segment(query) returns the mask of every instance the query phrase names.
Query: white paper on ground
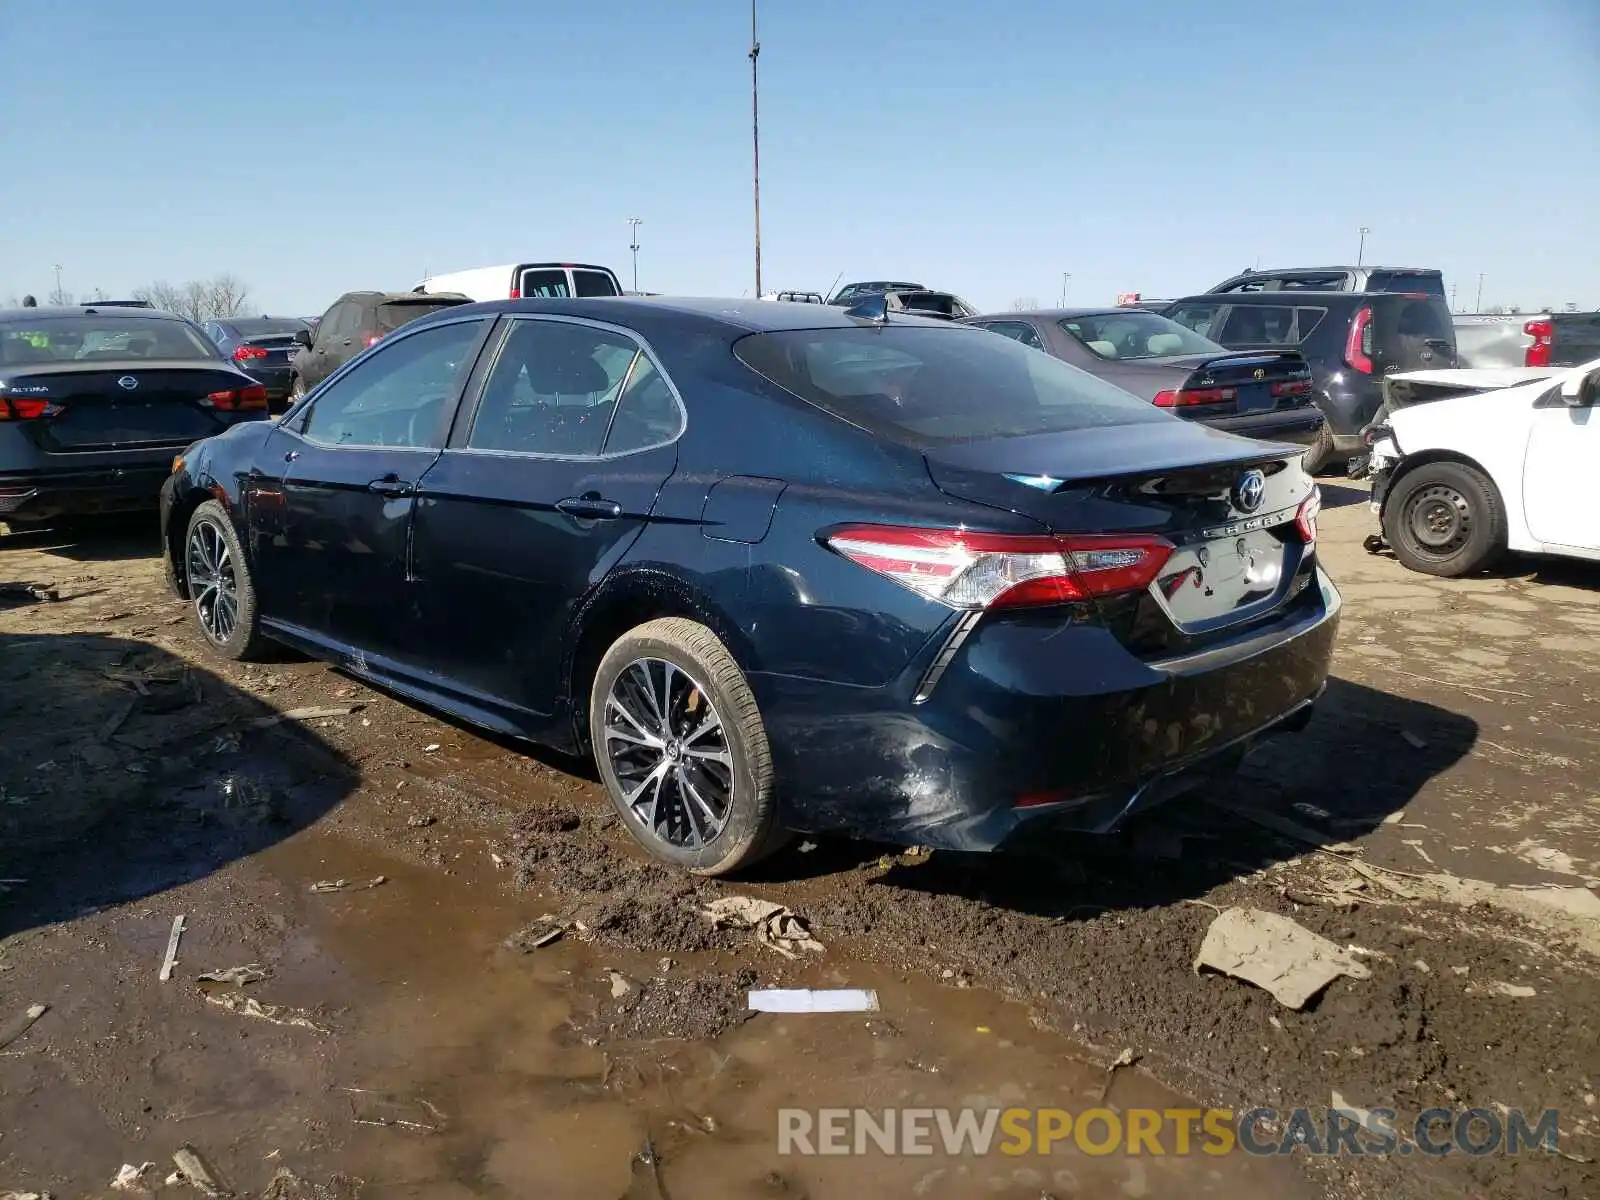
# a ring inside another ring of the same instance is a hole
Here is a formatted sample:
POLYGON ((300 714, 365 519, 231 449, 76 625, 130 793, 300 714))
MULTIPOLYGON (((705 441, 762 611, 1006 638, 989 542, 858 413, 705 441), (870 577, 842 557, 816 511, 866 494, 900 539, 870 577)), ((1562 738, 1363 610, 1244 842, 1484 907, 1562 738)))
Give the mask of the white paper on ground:
POLYGON ((861 1012, 874 1012, 880 1010, 876 990, 862 989, 768 989, 749 991, 748 1006, 751 1011, 774 1013, 861 1012))

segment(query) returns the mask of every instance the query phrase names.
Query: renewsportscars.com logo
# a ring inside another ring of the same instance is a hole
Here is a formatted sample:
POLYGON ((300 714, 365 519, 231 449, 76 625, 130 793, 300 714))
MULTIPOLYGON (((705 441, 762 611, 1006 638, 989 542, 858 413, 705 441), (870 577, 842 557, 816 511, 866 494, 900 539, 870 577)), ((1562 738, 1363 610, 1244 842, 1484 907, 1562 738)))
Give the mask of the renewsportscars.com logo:
POLYGON ((1095 1107, 1077 1112, 1059 1108, 955 1109, 942 1108, 778 1110, 777 1148, 780 1155, 988 1155, 1045 1155, 1070 1146, 1087 1155, 1218 1156, 1240 1152, 1257 1156, 1282 1156, 1299 1151, 1313 1156, 1458 1155, 1518 1154, 1536 1150, 1556 1154, 1559 1146, 1559 1110, 1545 1108, 1531 1122, 1522 1110, 1429 1108, 1404 1123, 1395 1109, 1297 1108, 1286 1110, 1258 1107, 1237 1115, 1233 1109, 1095 1107))

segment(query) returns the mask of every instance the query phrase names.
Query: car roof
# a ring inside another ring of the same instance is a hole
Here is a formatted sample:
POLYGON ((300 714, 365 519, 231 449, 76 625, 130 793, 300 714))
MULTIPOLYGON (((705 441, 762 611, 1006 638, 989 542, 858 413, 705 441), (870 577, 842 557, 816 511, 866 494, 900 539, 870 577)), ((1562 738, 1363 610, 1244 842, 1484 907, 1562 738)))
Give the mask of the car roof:
POLYGON ((103 308, 91 304, 85 305, 39 307, 0 310, 0 322, 17 323, 44 318, 58 318, 91 315, 110 315, 139 320, 155 320, 182 321, 187 320, 177 314, 158 309, 109 306, 103 308))
POLYGON ((979 314, 977 317, 965 319, 969 321, 983 320, 996 321, 1000 320, 1036 318, 1046 320, 1055 320, 1080 317, 1124 315, 1130 312, 1142 312, 1152 315, 1159 315, 1147 309, 1141 309, 1130 306, 1104 306, 1098 307, 1048 308, 979 314))
MULTIPOLYGON (((1206 303, 1222 305, 1246 304, 1277 305, 1293 305, 1304 300, 1310 300, 1322 304, 1340 302, 1355 305, 1372 304, 1376 298, 1385 296, 1404 297, 1409 293, 1391 292, 1361 292, 1341 290, 1290 289, 1286 291, 1267 291, 1240 293, 1201 293, 1170 301, 1168 307, 1184 303, 1206 303)), ((1439 298, 1432 294, 1427 294, 1432 298, 1439 298)))
POLYGON ((380 304, 391 303, 423 304, 458 298, 469 299, 461 293, 446 292, 434 293, 427 293, 410 290, 404 291, 381 291, 359 290, 347 292, 341 295, 336 302, 355 301, 362 301, 380 304))
MULTIPOLYGON (((597 321, 650 326, 657 329, 715 327, 738 334, 800 330, 860 328, 870 323, 848 315, 845 309, 811 303, 718 298, 621 296, 588 298, 548 298, 486 301, 469 306, 475 310, 508 314, 531 313, 588 318, 597 321)), ((893 312, 886 324, 948 329, 952 322, 893 312)), ((453 307, 448 313, 433 314, 422 320, 430 322, 459 318, 465 310, 453 307)))
POLYGON ((1441 273, 1439 268, 1400 266, 1372 265, 1355 265, 1305 266, 1254 269, 1240 273, 1230 278, 1248 278, 1254 276, 1266 276, 1301 273, 1362 272, 1370 273, 1379 272, 1408 272, 1437 274, 1441 273))

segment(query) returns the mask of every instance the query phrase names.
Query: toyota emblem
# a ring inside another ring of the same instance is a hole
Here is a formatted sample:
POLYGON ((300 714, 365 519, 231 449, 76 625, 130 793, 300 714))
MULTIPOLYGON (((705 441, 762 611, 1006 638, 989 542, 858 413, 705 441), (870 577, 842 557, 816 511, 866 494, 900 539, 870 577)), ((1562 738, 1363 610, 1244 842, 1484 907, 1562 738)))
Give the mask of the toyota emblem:
POLYGON ((1260 506, 1264 498, 1265 480, 1262 471, 1253 469, 1242 474, 1235 483, 1233 489, 1233 499, 1238 509, 1245 513, 1254 513, 1260 506))
POLYGON ((118 386, 126 390, 135 390, 138 386, 138 380, 134 377, 130 375, 121 376, 117 381, 118 386))

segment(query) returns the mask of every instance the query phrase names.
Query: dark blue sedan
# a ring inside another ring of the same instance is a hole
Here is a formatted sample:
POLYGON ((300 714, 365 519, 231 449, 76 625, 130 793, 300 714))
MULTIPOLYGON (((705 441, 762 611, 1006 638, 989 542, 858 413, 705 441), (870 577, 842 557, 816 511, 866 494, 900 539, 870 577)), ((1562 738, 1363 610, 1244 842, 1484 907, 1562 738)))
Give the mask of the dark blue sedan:
POLYGON ((294 340, 295 333, 308 331, 312 326, 302 319, 263 316, 217 318, 203 323, 202 328, 223 354, 267 388, 269 402, 275 407, 288 398, 292 389, 291 361, 301 348, 294 340))
POLYGON ((1293 446, 1252 441, 1183 421, 1081 371, 980 330, 894 314, 875 320, 825 306, 618 298, 497 302, 453 308, 409 325, 345 365, 276 423, 239 427, 188 448, 162 491, 170 577, 217 652, 241 659, 278 640, 486 729, 593 756, 628 829, 657 857, 711 875, 748 865, 796 831, 831 831, 943 847, 988 850, 1043 824, 1096 832, 1235 765, 1254 740, 1304 724, 1327 676, 1341 600, 1315 558, 1318 493, 1293 446))

